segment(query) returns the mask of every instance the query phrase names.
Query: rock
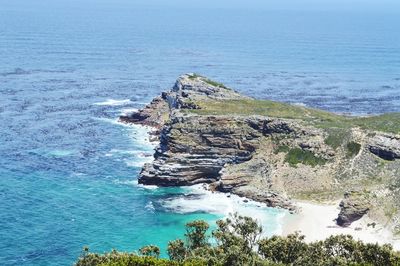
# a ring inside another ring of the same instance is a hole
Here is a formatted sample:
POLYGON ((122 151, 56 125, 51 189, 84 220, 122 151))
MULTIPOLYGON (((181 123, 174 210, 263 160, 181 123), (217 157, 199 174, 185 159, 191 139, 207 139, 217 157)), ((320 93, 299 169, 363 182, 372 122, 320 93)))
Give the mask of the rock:
POLYGON ((370 227, 375 228, 376 224, 375 222, 371 222, 373 223, 369 223, 368 222, 367 227, 370 227))
POLYGON ((201 183, 211 183, 217 181, 220 176, 220 172, 226 163, 238 163, 246 161, 250 159, 255 148, 252 142, 254 137, 245 129, 245 123, 234 118, 191 116, 185 117, 176 117, 172 119, 169 125, 163 128, 160 139, 160 144, 155 156, 155 161, 151 164, 145 165, 139 177, 139 183, 165 186, 190 185, 201 183), (232 125, 237 125, 238 122, 242 127, 232 127, 232 125))
POLYGON ((362 218, 366 214, 367 214, 370 208, 370 205, 364 194, 361 192, 355 191, 351 191, 344 194, 344 198, 341 202, 339 206, 340 206, 341 210, 336 221, 339 226, 346 227, 350 226, 352 222, 356 221, 362 218))
POLYGON ((128 115, 120 116, 119 120, 126 123, 131 123, 154 127, 154 128, 161 129, 164 125, 169 116, 170 109, 167 101, 162 97, 160 96, 153 99, 151 103, 144 108, 138 111, 128 115))
POLYGON ((371 138, 370 139, 368 145, 369 150, 374 154, 385 160, 392 160, 399 159, 400 157, 400 137, 394 136, 396 135, 386 134, 378 134, 371 138))

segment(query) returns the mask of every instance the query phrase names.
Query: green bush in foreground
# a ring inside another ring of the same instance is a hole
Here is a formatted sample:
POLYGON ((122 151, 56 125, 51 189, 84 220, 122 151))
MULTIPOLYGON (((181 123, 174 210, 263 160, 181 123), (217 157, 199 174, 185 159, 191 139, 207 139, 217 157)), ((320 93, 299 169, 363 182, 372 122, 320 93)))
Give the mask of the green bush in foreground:
POLYGON ((103 254, 89 253, 88 249, 85 249, 75 266, 149 266, 153 265, 162 266, 192 266, 215 265, 228 266, 243 265, 256 266, 279 265, 296 265, 303 266, 314 265, 318 266, 365 265, 387 266, 394 265, 400 266, 400 254, 389 245, 368 244, 355 240, 349 235, 332 236, 323 241, 319 241, 311 243, 306 243, 303 236, 298 233, 292 234, 285 237, 275 236, 268 238, 261 238, 262 228, 254 219, 233 214, 230 218, 217 221, 217 228, 208 234, 209 225, 204 221, 199 220, 191 222, 186 225, 185 240, 178 239, 169 242, 168 247, 169 260, 165 259, 159 259, 159 248, 153 245, 140 248, 140 255, 133 253, 123 253, 115 251, 103 254))

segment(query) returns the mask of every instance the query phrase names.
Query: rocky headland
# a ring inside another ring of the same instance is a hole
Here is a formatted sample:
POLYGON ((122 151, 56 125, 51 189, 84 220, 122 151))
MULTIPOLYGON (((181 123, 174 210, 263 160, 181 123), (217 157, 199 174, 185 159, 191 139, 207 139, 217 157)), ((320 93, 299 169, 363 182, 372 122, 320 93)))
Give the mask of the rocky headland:
POLYGON ((152 133, 158 138, 159 144, 154 154, 154 161, 144 166, 139 177, 139 183, 160 186, 183 186, 201 183, 207 183, 211 189, 223 192, 229 192, 261 202, 273 207, 280 207, 292 210, 296 209, 295 200, 319 202, 331 202, 343 199, 340 205, 341 209, 336 220, 339 226, 348 226, 365 215, 384 224, 395 232, 400 232, 400 134, 400 114, 397 113, 366 117, 349 117, 314 109, 266 100, 257 100, 243 95, 219 83, 195 74, 188 74, 179 77, 172 89, 163 93, 142 109, 129 115, 120 117, 123 122, 150 126, 157 130, 152 133))

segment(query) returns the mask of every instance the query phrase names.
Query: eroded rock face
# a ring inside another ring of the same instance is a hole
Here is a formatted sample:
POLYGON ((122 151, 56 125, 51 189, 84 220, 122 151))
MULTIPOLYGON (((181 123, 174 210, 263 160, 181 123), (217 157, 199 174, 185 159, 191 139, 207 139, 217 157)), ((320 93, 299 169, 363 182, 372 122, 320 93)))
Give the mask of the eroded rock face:
POLYGON ((192 185, 200 183, 214 183, 215 188, 223 192, 230 192, 262 202, 274 207, 281 207, 293 209, 291 202, 285 197, 274 191, 262 186, 255 188, 251 183, 256 174, 266 181, 269 177, 269 163, 261 158, 253 158, 255 150, 259 148, 259 140, 267 134, 281 133, 282 127, 293 133, 297 129, 291 129, 286 121, 277 121, 267 120, 263 117, 253 117, 249 118, 216 116, 175 116, 162 131, 160 139, 160 144, 156 152, 154 162, 144 165, 139 177, 139 183, 148 185, 171 186, 177 186, 192 185), (227 165, 240 165, 247 162, 245 171, 236 171, 234 176, 223 172, 227 165), (254 127, 254 124, 262 124, 262 127, 254 127), (266 129, 271 124, 276 126, 266 129))
POLYGON ((370 209, 370 205, 368 200, 362 192, 356 191, 351 191, 344 194, 344 198, 341 202, 339 206, 340 206, 341 210, 336 221, 339 226, 347 227, 351 225, 351 223, 360 219, 366 214, 367 214, 370 209))
POLYGON ((262 121, 255 121, 261 118, 246 119, 237 117, 205 116, 176 116, 171 121, 162 131, 160 141, 160 145, 156 153, 154 162, 145 166, 140 175, 139 182, 145 184, 155 184, 167 186, 186 185, 191 185, 199 183, 209 183, 214 182, 220 179, 220 172, 226 164, 239 164, 251 159, 253 154, 257 147, 259 138, 263 136, 263 128, 253 128, 248 123, 262 123, 262 121))

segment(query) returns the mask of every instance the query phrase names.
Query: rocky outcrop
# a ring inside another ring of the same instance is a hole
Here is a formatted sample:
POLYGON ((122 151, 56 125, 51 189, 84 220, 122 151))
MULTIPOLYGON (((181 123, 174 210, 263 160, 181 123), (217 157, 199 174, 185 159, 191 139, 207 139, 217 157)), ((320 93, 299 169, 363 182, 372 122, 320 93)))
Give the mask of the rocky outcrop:
POLYGON ((149 126, 159 129, 163 127, 169 117, 170 107, 166 101, 167 97, 165 93, 163 93, 162 96, 159 96, 153 99, 152 102, 142 109, 137 112, 132 113, 128 115, 120 116, 120 122, 140 124, 142 125, 149 126))
POLYGON ((351 191, 344 194, 344 198, 341 202, 339 206, 340 206, 341 210, 336 221, 339 226, 347 227, 351 225, 351 223, 360 219, 366 214, 367 214, 370 209, 370 204, 364 193, 357 191, 351 191))
MULTIPOLYGON (((139 183, 143 184, 163 186, 182 186, 203 183, 208 183, 212 189, 232 193, 265 203, 272 207, 294 208, 290 198, 325 200, 333 200, 336 195, 356 188, 381 189, 389 189, 388 184, 400 179, 400 136, 393 134, 366 130, 358 127, 349 128, 348 120, 320 111, 276 103, 256 101, 218 83, 194 74, 188 74, 179 78, 171 90, 163 93, 140 111, 120 118, 123 121, 156 127, 159 143, 154 155, 154 161, 144 166, 139 177, 139 183), (284 113, 282 117, 267 114, 284 113), (336 121, 343 122, 342 126, 336 127, 336 121), (270 108, 279 108, 280 112, 275 112, 270 108)), ((352 193, 347 193, 342 203, 342 210, 338 218, 338 224, 346 226, 369 211, 363 201, 355 200, 352 193)), ((379 208, 380 195, 370 210, 374 211, 374 206, 379 208)))
POLYGON ((164 126, 171 116, 173 116, 172 112, 184 109, 196 109, 200 108, 194 103, 197 101, 211 99, 219 100, 236 99, 251 99, 221 85, 219 86, 208 79, 192 74, 180 76, 171 90, 163 93, 159 96, 155 97, 147 106, 137 112, 122 116, 120 116, 120 121, 128 123, 134 123, 154 127, 159 129, 164 126))
POLYGON ((234 162, 238 163, 246 161, 250 159, 255 149, 253 141, 257 136, 257 132, 249 127, 246 127, 245 123, 231 118, 192 116, 179 116, 173 118, 169 124, 163 129, 160 139, 160 145, 156 152, 154 162, 145 166, 140 174, 139 183, 161 185, 166 186, 189 185, 200 183, 210 183, 219 180, 219 173, 225 164, 234 162))
POLYGON ((400 138, 389 134, 378 134, 371 138, 370 139, 368 145, 369 150, 376 155, 385 160, 392 160, 399 159, 400 157, 400 138))

